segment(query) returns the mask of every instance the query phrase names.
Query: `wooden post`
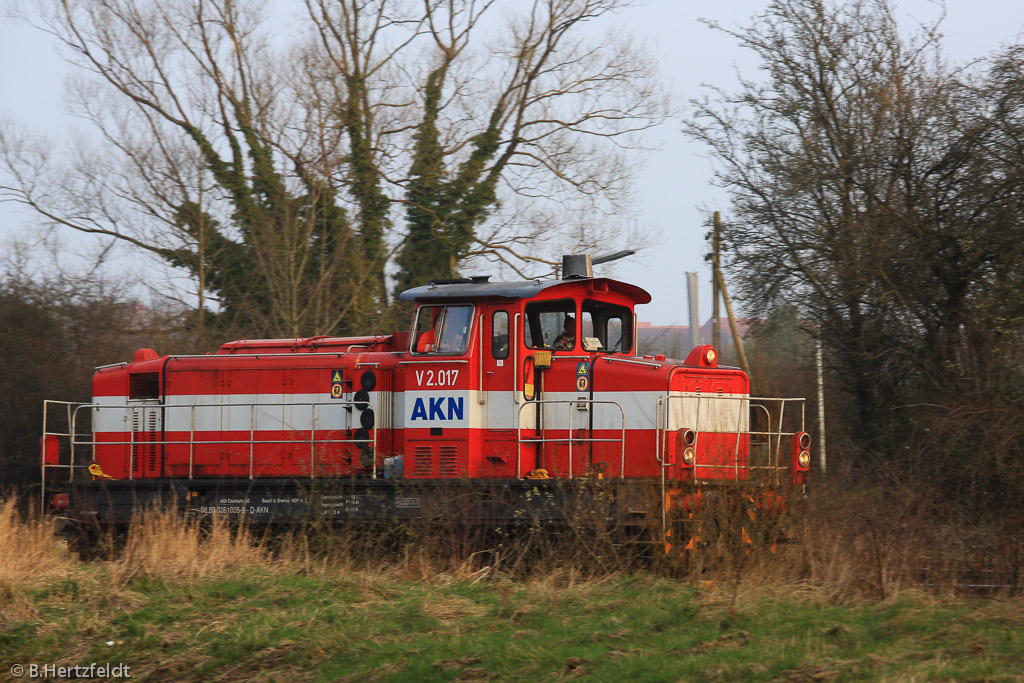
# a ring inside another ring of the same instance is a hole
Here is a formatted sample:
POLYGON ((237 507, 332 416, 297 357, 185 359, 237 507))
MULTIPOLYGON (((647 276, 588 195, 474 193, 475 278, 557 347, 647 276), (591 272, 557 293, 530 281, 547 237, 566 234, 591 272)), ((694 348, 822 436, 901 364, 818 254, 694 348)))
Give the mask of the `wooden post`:
POLYGON ((732 311, 731 302, 726 289, 724 279, 720 271, 717 271, 717 279, 720 286, 736 348, 741 368, 749 370, 749 366, 740 334, 732 311))

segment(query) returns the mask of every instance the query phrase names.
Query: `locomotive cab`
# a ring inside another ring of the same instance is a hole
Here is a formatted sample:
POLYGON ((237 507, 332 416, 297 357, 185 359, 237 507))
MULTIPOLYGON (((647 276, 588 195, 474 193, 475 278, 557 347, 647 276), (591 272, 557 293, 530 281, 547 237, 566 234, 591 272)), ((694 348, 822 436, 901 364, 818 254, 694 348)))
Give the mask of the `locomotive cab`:
MULTIPOLYGON (((610 405, 595 406, 590 384, 594 359, 610 356, 629 357, 635 346, 635 304, 651 301, 648 293, 638 287, 606 278, 576 277, 554 281, 490 282, 485 278, 438 280, 402 293, 400 299, 416 303, 404 365, 404 407, 405 476, 412 478, 456 477, 487 478, 581 475, 593 467, 594 412, 598 412, 597 429, 605 422, 615 423, 617 448, 623 446, 623 414, 603 419, 610 405), (575 444, 576 456, 568 455, 575 444)), ((615 466, 602 465, 622 473, 623 458, 618 457, 615 466)), ((610 447, 602 441, 598 451, 610 447)))

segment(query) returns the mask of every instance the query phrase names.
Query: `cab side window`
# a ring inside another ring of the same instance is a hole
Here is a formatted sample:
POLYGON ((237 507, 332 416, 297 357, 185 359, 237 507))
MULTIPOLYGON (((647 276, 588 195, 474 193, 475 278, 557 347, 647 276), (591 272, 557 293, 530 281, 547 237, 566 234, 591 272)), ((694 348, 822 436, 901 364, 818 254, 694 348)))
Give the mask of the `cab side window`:
POLYGON ((610 353, 628 353, 632 351, 633 345, 633 318, 632 313, 628 307, 587 299, 583 302, 582 309, 584 336, 589 337, 596 337, 600 343, 600 351, 610 353))
POLYGON ((492 317, 492 340, 491 345, 493 359, 504 359, 508 357, 509 353, 509 314, 505 311, 496 311, 492 317))
POLYGON ((526 346, 533 349, 570 350, 575 349, 578 335, 577 322, 575 316, 575 303, 571 300, 533 302, 526 306, 524 322, 524 339, 526 346))

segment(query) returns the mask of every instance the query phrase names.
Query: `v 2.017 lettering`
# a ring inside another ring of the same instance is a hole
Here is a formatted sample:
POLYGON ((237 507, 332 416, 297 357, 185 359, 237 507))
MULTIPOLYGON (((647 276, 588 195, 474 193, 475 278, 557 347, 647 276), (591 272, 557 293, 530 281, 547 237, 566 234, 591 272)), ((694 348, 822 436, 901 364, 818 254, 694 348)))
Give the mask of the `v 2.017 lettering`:
POLYGON ((452 386, 456 385, 459 373, 459 369, 452 369, 448 370, 443 369, 439 370, 416 370, 415 374, 418 386, 438 387, 452 386))

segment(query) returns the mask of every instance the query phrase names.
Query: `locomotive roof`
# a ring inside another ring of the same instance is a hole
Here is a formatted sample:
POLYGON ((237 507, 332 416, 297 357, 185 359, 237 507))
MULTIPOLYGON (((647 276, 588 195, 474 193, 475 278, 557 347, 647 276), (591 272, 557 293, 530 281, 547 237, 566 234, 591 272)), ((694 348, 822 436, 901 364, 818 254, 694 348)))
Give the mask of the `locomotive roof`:
POLYGON ((610 291, 617 292, 631 298, 635 304, 647 303, 651 301, 650 293, 641 288, 631 284, 607 278, 573 278, 563 280, 500 282, 472 281, 436 282, 404 291, 398 297, 403 301, 420 301, 446 299, 497 298, 530 299, 549 289, 557 287, 574 288, 583 283, 587 283, 599 291, 603 291, 602 284, 610 291))

